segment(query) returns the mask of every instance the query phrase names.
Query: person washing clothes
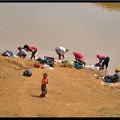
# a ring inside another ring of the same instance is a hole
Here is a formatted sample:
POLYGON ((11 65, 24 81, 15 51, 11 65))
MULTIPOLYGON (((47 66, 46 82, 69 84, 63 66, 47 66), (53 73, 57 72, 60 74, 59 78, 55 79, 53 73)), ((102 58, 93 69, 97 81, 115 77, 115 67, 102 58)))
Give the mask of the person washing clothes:
POLYGON ((103 66, 103 70, 105 66, 106 70, 108 68, 108 64, 110 60, 111 59, 107 56, 98 54, 96 56, 99 60, 99 62, 95 64, 99 64, 97 65, 101 64, 103 66))
POLYGON ((85 65, 86 64, 84 60, 84 57, 81 53, 74 51, 73 54, 75 58, 76 62, 79 62, 85 65))
POLYGON ((19 53, 18 51, 18 56, 21 58, 26 58, 27 54, 27 52, 24 48, 20 47, 18 47, 19 53))
POLYGON ((11 50, 7 50, 1 54, 4 56, 7 57, 17 57, 14 52, 10 51, 11 50))
POLYGON ((65 53, 66 53, 70 50, 67 48, 65 48, 61 46, 60 46, 56 48, 55 49, 56 53, 58 54, 59 60, 63 59, 62 60, 65 58, 65 53))
POLYGON ((26 51, 31 52, 32 52, 31 57, 30 59, 34 58, 35 60, 35 55, 37 51, 38 50, 36 46, 32 45, 24 45, 24 47, 23 47, 26 51))
POLYGON ((106 75, 107 73, 108 64, 110 60, 110 57, 108 56, 97 54, 96 56, 99 60, 99 62, 94 65, 102 65, 103 71, 103 75, 106 75))

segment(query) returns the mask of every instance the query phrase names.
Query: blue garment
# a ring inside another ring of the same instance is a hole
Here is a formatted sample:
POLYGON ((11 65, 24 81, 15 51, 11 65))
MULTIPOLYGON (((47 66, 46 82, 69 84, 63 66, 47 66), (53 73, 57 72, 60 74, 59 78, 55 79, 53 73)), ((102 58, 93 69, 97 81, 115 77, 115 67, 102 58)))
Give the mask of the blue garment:
POLYGON ((113 82, 113 80, 109 78, 105 77, 104 78, 105 83, 106 82, 111 82, 109 83, 113 82))
POLYGON ((5 56, 9 55, 8 54, 12 57, 14 54, 12 51, 8 50, 5 51, 5 53, 4 51, 2 55, 5 56))
POLYGON ((8 50, 5 51, 8 52, 10 55, 11 56, 15 55, 14 54, 12 51, 8 50))

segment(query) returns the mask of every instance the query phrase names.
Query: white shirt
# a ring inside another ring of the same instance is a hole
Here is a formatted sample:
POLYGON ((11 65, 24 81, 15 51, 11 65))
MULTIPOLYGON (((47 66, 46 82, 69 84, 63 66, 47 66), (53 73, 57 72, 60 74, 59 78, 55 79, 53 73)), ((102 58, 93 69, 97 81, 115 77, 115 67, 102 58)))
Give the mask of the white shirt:
POLYGON ((60 49, 62 55, 64 55, 66 52, 66 48, 65 48, 61 46, 57 47, 60 49))
POLYGON ((20 53, 23 54, 27 55, 27 51, 25 49, 21 49, 20 53))

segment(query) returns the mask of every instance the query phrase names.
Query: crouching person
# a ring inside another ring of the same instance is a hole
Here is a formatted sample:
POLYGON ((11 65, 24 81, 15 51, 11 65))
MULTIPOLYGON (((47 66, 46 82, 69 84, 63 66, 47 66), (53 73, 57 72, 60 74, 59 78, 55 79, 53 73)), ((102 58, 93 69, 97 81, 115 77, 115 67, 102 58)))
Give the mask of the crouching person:
POLYGON ((107 82, 113 83, 120 82, 120 68, 116 68, 115 70, 115 74, 113 75, 108 75, 104 77, 104 81, 107 82))
POLYGON ((17 57, 14 52, 10 51, 11 50, 7 50, 1 54, 4 56, 7 57, 17 57))
POLYGON ((75 51, 74 50, 73 54, 75 58, 75 61, 80 63, 81 64, 86 65, 84 56, 80 53, 75 51))
POLYGON ((27 52, 24 48, 20 47, 18 47, 19 52, 18 53, 17 55, 21 58, 26 58, 27 54, 27 52))

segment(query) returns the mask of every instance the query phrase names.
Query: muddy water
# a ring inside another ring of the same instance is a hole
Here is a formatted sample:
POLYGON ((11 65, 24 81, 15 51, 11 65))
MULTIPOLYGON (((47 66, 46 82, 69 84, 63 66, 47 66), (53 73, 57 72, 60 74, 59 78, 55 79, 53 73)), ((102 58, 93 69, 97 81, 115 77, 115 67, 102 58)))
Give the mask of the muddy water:
MULTIPOLYGON (((74 59, 72 52, 75 51, 81 52, 85 56, 85 60, 87 65, 91 65, 97 62, 96 54, 98 53, 103 55, 107 55, 110 57, 110 61, 108 71, 109 74, 113 74, 116 67, 120 67, 119 53, 120 45, 120 8, 118 4, 112 3, 114 5, 102 4, 97 5, 92 3, 42 3, 0 3, 0 43, 1 41, 0 48, 0 52, 2 52, 7 49, 8 49, 16 53, 18 52, 17 47, 26 44, 36 45, 38 48, 37 56, 43 57, 45 55, 52 56, 57 58, 54 48, 60 45, 69 48, 70 50, 66 55, 66 59, 74 59)), ((30 57, 30 53, 28 53, 28 58, 30 57)))

